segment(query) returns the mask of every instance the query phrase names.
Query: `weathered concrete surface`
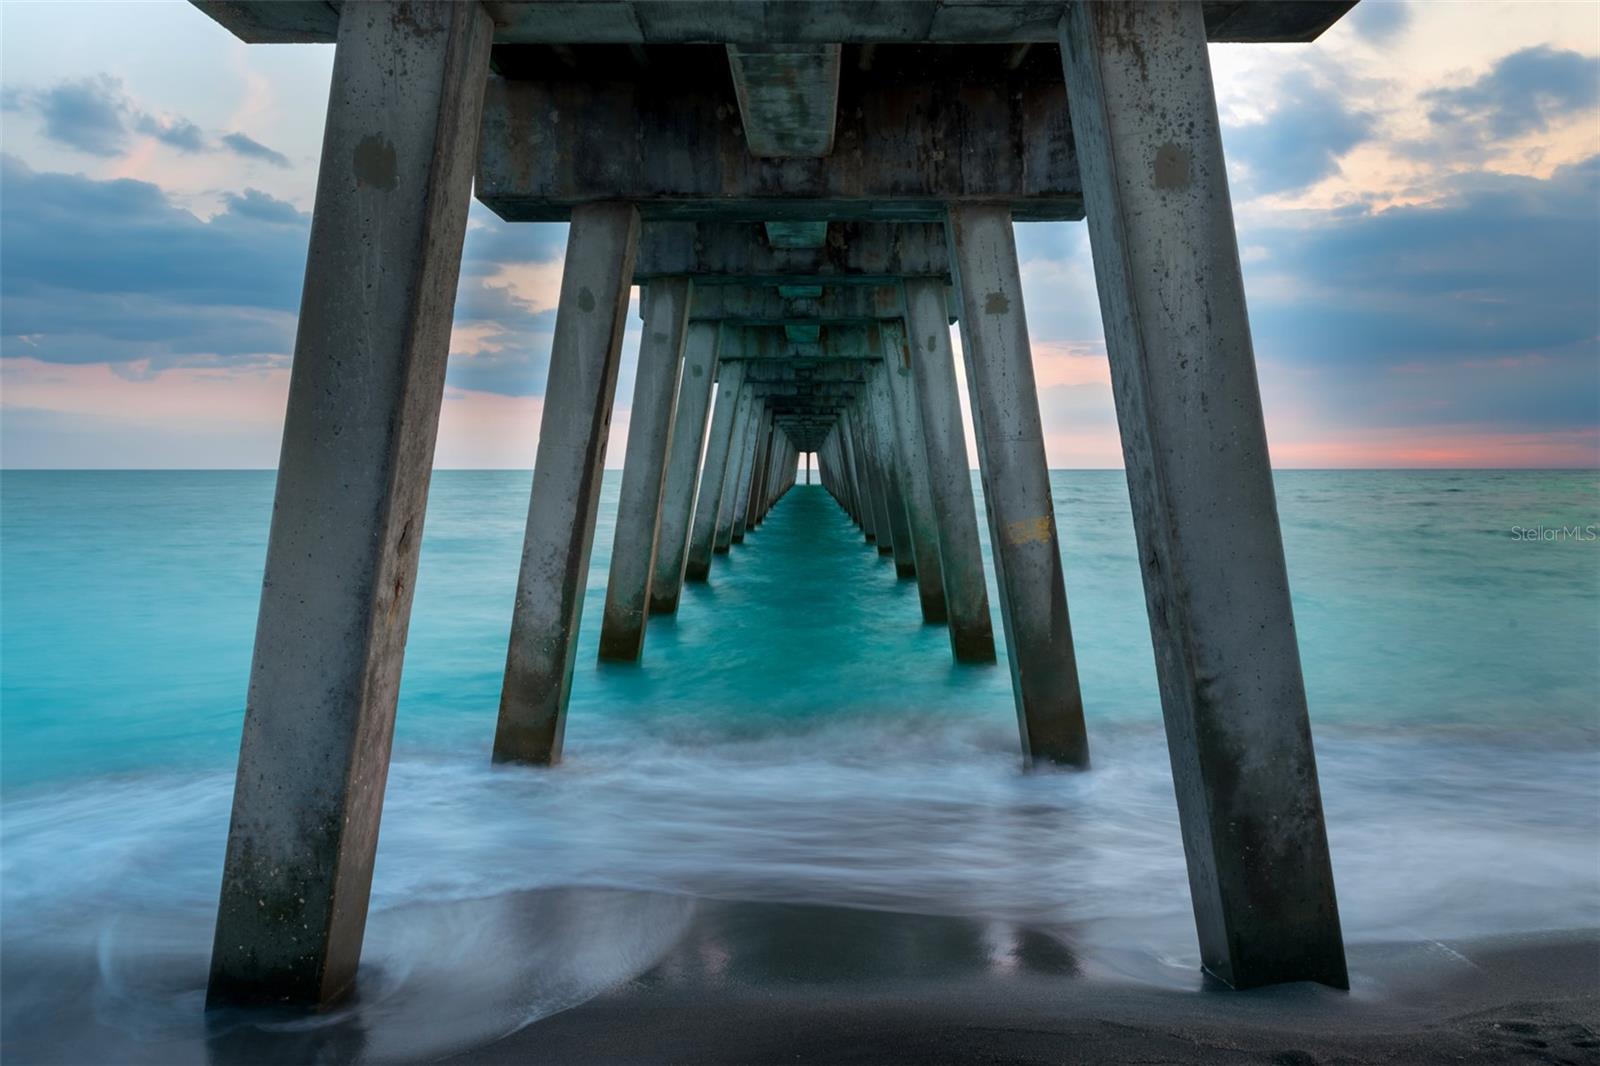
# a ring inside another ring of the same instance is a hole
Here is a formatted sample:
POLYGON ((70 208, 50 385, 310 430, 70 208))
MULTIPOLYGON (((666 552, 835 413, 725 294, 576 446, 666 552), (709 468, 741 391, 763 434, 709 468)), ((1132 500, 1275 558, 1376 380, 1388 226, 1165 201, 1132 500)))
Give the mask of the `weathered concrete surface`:
MULTIPOLYGON (((840 85, 834 151, 825 158, 757 158, 750 154, 728 74, 702 62, 658 63, 625 74, 595 69, 593 79, 527 80, 493 76, 487 91, 475 195, 507 221, 560 221, 578 204, 614 200, 633 202, 647 219, 845 220, 938 220, 946 202, 1005 203, 1019 219, 1079 220, 1082 213, 1065 93, 1058 77, 1008 69, 1003 63, 972 73, 969 58, 957 57, 963 74, 946 78, 931 68, 912 78, 892 69, 859 71, 840 85)), ((504 71, 515 61, 506 55, 496 57, 504 71)))
POLYGON ((658 276, 691 276, 703 295, 708 287, 719 284, 799 287, 848 284, 891 285, 906 277, 932 277, 949 281, 948 256, 941 225, 926 223, 840 222, 828 225, 826 242, 818 247, 768 244, 761 225, 745 222, 655 222, 645 226, 635 267, 635 281, 645 281, 658 276))
POLYGON ((593 205, 575 213, 568 236, 525 538, 494 749, 494 761, 548 764, 559 761, 616 382, 639 223, 637 212, 627 205, 593 205))
POLYGON ((766 158, 828 156, 833 151, 842 46, 835 44, 762 44, 726 44, 728 62, 750 155, 766 158))
POLYGON ((874 517, 875 509, 871 495, 871 487, 866 476, 861 454, 857 415, 855 411, 848 409, 840 413, 840 440, 843 459, 850 482, 856 509, 855 518, 864 535, 865 542, 872 543, 876 538, 874 517))
POLYGON ((655 566, 667 461, 670 450, 691 295, 689 279, 660 279, 642 287, 643 325, 619 499, 598 654, 603 661, 636 662, 642 652, 652 573, 655 566))
POLYGON ((903 303, 899 285, 844 285, 819 288, 818 295, 785 297, 773 286, 742 286, 724 284, 705 286, 698 290, 690 316, 696 321, 713 320, 730 324, 755 326, 772 325, 863 326, 888 321, 899 321, 903 316, 903 303))
POLYGON ((1004 208, 951 206, 948 226, 962 307, 961 326, 973 420, 991 532, 991 544, 1025 758, 1086 768, 1089 754, 1022 293, 1011 220, 1004 208))
POLYGON ((902 477, 896 454, 896 415, 886 378, 887 366, 886 362, 873 368, 869 388, 868 403, 872 416, 872 431, 875 442, 880 481, 883 485, 888 520, 893 542, 892 549, 897 576, 904 578, 915 577, 915 557, 902 477))
POLYGON ((1076 103, 1092 203, 1090 231, 1203 962, 1214 975, 1238 988, 1306 979, 1345 988, 1346 966, 1204 31, 1198 12, 1179 3, 1130 6, 1074 5, 1062 30, 1065 73, 1076 103))
POLYGON ((775 221, 767 221, 763 227, 769 245, 774 248, 812 248, 821 247, 827 241, 828 222, 824 220, 791 222, 775 221))
POLYGON ((942 624, 948 620, 936 520, 929 481, 922 425, 912 382, 909 343, 903 323, 896 323, 882 328, 885 357, 884 377, 888 386, 895 431, 894 449, 908 521, 923 621, 942 624))
POLYGON ((750 500, 759 463, 759 452, 769 416, 764 405, 751 389, 751 411, 736 493, 731 538, 731 543, 742 543, 748 528, 750 509, 750 500))
POLYGON ((990 663, 997 661, 980 542, 948 326, 942 311, 942 286, 925 280, 909 279, 905 282, 906 328, 912 343, 912 382, 923 431, 929 485, 938 538, 952 653, 957 662, 990 663))
POLYGON ((715 554, 726 554, 731 546, 738 504, 739 489, 742 482, 743 466, 752 430, 754 399, 752 390, 747 386, 739 391, 724 479, 720 494, 721 500, 716 520, 713 550, 715 554))
POLYGON ((208 1004, 330 1004, 351 990, 359 963, 440 405, 492 25, 477 6, 418 3, 406 11, 355 7, 338 29, 327 118, 210 972, 208 1004))
POLYGON ((826 360, 852 360, 876 362, 882 360, 882 346, 876 326, 830 326, 820 328, 817 341, 794 341, 781 326, 734 325, 724 323, 723 328, 723 360, 799 360, 814 364, 826 360))
MULTIPOLYGON (((878 0, 872 4, 856 0, 750 0, 735 5, 722 0, 611 0, 607 2, 563 3, 546 0, 487 0, 484 6, 494 14, 496 43, 539 42, 557 45, 774 42, 892 44, 987 42, 1054 43, 1061 4, 1047 0, 878 0)), ((1311 41, 1354 5, 1355 0, 1206 0, 1200 5, 1210 41, 1219 42, 1311 41)), ((293 43, 332 42, 337 24, 338 0, 193 0, 196 6, 247 43, 293 43)))
POLYGON ((685 568, 685 580, 704 581, 708 577, 716 542, 723 505, 723 489, 727 479, 726 472, 732 461, 732 451, 745 365, 735 362, 720 369, 714 411, 706 445, 706 455, 698 489, 685 568))
POLYGON ((688 543, 706 438, 711 396, 716 374, 719 331, 712 323, 689 323, 676 414, 666 475, 656 559, 650 586, 650 613, 662 614, 676 613, 688 555, 688 543))

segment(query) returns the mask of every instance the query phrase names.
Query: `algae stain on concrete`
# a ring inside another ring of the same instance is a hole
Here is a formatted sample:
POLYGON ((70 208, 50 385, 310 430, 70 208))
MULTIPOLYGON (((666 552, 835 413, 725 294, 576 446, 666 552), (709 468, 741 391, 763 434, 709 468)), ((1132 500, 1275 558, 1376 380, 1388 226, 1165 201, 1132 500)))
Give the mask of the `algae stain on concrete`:
POLYGON ((385 190, 391 190, 397 185, 397 162, 394 146, 380 134, 372 134, 363 138, 356 146, 353 156, 353 173, 359 185, 370 186, 385 190))

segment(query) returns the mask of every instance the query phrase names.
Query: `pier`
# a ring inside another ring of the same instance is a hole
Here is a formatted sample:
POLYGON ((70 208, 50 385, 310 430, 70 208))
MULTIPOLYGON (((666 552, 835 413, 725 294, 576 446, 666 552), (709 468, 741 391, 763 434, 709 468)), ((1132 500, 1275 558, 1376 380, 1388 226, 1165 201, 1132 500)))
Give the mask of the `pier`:
POLYGON ((1086 221, 1091 240, 1201 954, 1207 972, 1237 989, 1289 981, 1348 982, 1207 49, 1209 42, 1314 41, 1351 2, 1064 3, 1041 0, 687 0, 411 2, 195 0, 242 41, 337 43, 210 978, 209 1003, 328 1005, 351 992, 359 964, 470 196, 508 220, 570 223, 492 759, 513 773, 558 772, 630 292, 638 285, 643 329, 598 654, 626 664, 648 656, 646 618, 675 611, 684 582, 719 581, 718 554, 761 549, 750 536, 795 482, 802 462, 916 594, 923 621, 947 626, 953 661, 994 662, 996 650, 969 469, 977 460, 1024 763, 1089 773, 1093 710, 1082 701, 1013 230, 1014 221, 1086 221), (958 328, 977 454, 966 453, 950 329, 958 328))

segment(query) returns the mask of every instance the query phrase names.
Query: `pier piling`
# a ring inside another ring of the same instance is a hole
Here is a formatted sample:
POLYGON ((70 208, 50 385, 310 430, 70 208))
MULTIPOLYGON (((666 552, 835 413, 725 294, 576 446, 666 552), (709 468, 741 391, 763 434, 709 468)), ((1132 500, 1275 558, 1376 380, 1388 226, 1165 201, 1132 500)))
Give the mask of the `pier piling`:
POLYGON ((569 230, 502 694, 494 745, 494 761, 551 764, 559 761, 591 550, 639 225, 638 212, 629 204, 596 204, 574 209, 569 230))
POLYGON ((432 463, 493 26, 481 7, 417 2, 403 13, 387 6, 347 5, 338 22, 329 101, 208 985, 208 1005, 327 1004, 346 996, 354 982, 362 944, 432 463))
POLYGON ((1181 2, 1119 5, 1074 4, 1062 25, 1062 51, 1089 214, 1089 227, 1202 957, 1209 972, 1236 988, 1307 979, 1346 988, 1347 972, 1207 48, 1202 12, 1181 2))
POLYGON ((643 323, 615 527, 598 654, 603 661, 635 662, 642 652, 651 581, 655 565, 667 460, 670 451, 692 286, 687 278, 664 278, 640 287, 643 323))
POLYGON ((1089 754, 1053 506, 1010 212, 1005 207, 951 205, 947 227, 962 309, 960 321, 974 429, 977 442, 1003 624, 1025 755, 1029 760, 1087 767, 1089 754))

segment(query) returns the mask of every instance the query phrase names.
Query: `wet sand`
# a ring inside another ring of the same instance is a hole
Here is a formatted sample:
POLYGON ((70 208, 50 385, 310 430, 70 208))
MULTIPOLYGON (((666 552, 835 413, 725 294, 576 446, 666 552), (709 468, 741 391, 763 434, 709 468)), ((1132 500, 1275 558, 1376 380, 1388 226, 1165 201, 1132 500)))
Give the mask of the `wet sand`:
POLYGON ((1444 943, 1356 945, 1349 950, 1354 988, 1347 993, 1305 984, 1237 994, 1200 977, 1177 975, 1170 984, 1111 973, 1102 961, 1078 958, 1060 939, 1042 930, 1012 929, 996 938, 994 927, 968 920, 821 907, 702 902, 686 933, 661 962, 634 979, 495 1042, 445 1061, 460 1064, 523 1063, 1267 1063, 1284 1066, 1324 1063, 1600 1063, 1600 930, 1444 943))
POLYGON ((47 931, 15 940, 0 960, 5 999, 0 1058, 6 1063, 144 1063, 243 1066, 260 1063, 442 1062, 464 1066, 508 1063, 1143 1063, 1262 1064, 1600 1063, 1600 929, 1463 941, 1352 945, 1350 992, 1300 984, 1239 994, 1211 983, 1189 966, 1145 953, 1076 946, 1107 941, 1072 929, 820 905, 718 901, 614 888, 567 888, 392 909, 372 916, 358 996, 330 1011, 311 1015, 202 1011, 210 935, 209 913, 125 916, 103 931, 47 931))

